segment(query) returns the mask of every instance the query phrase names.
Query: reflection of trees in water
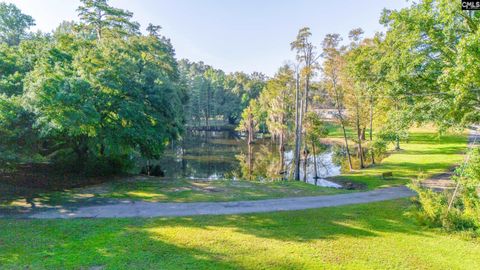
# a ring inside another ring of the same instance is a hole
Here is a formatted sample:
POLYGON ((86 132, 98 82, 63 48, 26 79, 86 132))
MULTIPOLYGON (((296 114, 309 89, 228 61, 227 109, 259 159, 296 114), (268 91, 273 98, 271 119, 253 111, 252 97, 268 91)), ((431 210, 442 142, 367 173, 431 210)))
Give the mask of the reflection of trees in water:
POLYGON ((254 146, 248 145, 246 150, 236 156, 239 163, 239 171, 236 176, 237 178, 253 180, 270 179, 281 179, 282 177, 279 173, 280 161, 280 157, 277 151, 273 150, 271 145, 267 144, 261 145, 257 144, 254 146))
POLYGON ((237 166, 234 154, 240 152, 240 146, 235 134, 225 131, 195 131, 189 132, 179 141, 172 144, 172 146, 158 162, 164 169, 167 177, 182 177, 205 178, 220 178, 225 177, 225 173, 231 171, 237 166))
MULTIPOLYGON (((345 147, 340 145, 336 145, 332 147, 333 155, 333 161, 336 165, 341 166, 341 173, 350 171, 348 162, 347 153, 345 147)), ((373 155, 371 149, 364 147, 363 151, 363 158, 364 164, 371 164, 374 158, 377 163, 384 159, 387 156, 384 154, 377 154, 373 155)), ((353 169, 360 169, 361 165, 361 160, 359 154, 358 148, 354 147, 350 149, 351 155, 350 154, 353 169)))
MULTIPOLYGON (((264 140, 258 140, 256 144, 252 145, 245 144, 240 154, 235 155, 240 167, 232 173, 233 177, 238 179, 259 180, 269 179, 270 180, 279 180, 292 178, 293 168, 293 153, 291 150, 283 152, 276 143, 268 142, 264 140)), ((334 156, 331 152, 331 147, 324 145, 317 145, 315 155, 310 155, 308 165, 305 170, 302 167, 300 171, 301 178, 305 177, 304 171, 307 171, 306 179, 308 179, 308 182, 315 183, 314 176, 317 175, 317 179, 321 179, 330 176, 338 174, 338 163, 332 163, 332 157, 334 156), (315 158, 317 162, 313 162, 315 158)))
MULTIPOLYGON (((168 150, 163 158, 158 162, 164 170, 167 177, 207 178, 212 179, 222 178, 259 180, 263 179, 276 180, 291 178, 292 170, 292 160, 293 154, 291 150, 282 151, 278 144, 269 139, 257 139, 256 143, 248 145, 244 140, 238 138, 236 134, 225 132, 202 132, 198 131, 194 133, 189 133, 180 141, 175 142, 168 150)), ((331 154, 324 155, 326 150, 329 154, 331 148, 316 148, 317 174, 321 178, 338 174, 338 167, 332 169, 331 154)), ((309 154, 308 177, 308 182, 314 183, 313 178, 315 169, 313 160, 314 156, 309 154)), ((303 169, 300 173, 303 177, 303 169)))

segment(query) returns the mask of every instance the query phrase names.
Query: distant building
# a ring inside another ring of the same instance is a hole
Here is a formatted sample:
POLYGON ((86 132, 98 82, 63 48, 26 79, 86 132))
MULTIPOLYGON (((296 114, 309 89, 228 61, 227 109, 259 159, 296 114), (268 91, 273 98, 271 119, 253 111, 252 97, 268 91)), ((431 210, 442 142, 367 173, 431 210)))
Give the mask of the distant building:
MULTIPOLYGON (((338 119, 338 110, 333 108, 324 108, 320 109, 314 109, 315 113, 317 113, 322 120, 328 121, 332 121, 338 119)), ((342 110, 342 114, 345 114, 345 110, 342 110)))

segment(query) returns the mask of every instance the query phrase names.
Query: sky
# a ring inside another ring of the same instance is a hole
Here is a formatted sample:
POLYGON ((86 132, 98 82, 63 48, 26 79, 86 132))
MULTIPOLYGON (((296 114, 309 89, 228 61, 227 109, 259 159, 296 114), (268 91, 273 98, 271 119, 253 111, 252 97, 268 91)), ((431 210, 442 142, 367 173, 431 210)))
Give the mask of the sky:
MULTIPOLYGON (((365 36, 372 36, 376 31, 385 31, 378 21, 383 8, 392 9, 399 9, 410 4, 404 0, 244 0, 110 0, 110 5, 132 11, 135 19, 141 24, 143 29, 150 23, 162 26, 162 34, 170 38, 175 49, 178 59, 187 58, 193 61, 201 61, 227 72, 242 71, 250 73, 256 71, 272 76, 281 65, 296 58, 290 48, 290 42, 294 40, 299 29, 305 26, 311 27, 313 43, 319 48, 326 33, 339 33, 345 38, 351 29, 361 27, 365 32, 365 36)), ((65 20, 78 20, 76 10, 80 3, 79 0, 0 0, 6 2, 13 3, 25 13, 35 18, 37 24, 33 29, 49 32, 65 20)))

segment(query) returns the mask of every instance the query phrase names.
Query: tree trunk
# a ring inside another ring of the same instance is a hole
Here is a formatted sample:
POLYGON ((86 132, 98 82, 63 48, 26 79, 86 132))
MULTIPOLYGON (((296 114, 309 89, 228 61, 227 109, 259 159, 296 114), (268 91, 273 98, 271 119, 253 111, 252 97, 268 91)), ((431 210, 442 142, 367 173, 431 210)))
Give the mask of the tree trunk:
POLYGON ((359 105, 357 102, 356 107, 356 123, 358 146, 358 155, 360 159, 360 168, 363 169, 364 167, 364 161, 362 145, 362 131, 360 127, 360 120, 359 109, 359 105))
POLYGON ((347 136, 346 132, 345 125, 342 113, 342 106, 340 102, 340 96, 336 87, 336 80, 334 77, 333 82, 333 88, 335 95, 335 101, 338 113, 338 118, 339 116, 341 126, 342 128, 345 145, 346 150, 348 159, 349 166, 349 170, 352 171, 353 169, 350 153, 349 149, 347 136))
POLYGON ((303 177, 303 181, 306 182, 307 182, 307 178, 308 172, 307 168, 308 162, 308 157, 309 155, 308 150, 305 146, 303 152, 303 159, 304 157, 303 164, 303 173, 304 173, 303 177))
POLYGON ((100 148, 99 153, 101 157, 102 155, 102 158, 105 154, 105 146, 102 142, 100 145, 100 148))
POLYGON ((374 107, 373 102, 373 96, 371 96, 370 101, 370 129, 369 133, 370 145, 371 152, 372 164, 375 164, 375 155, 373 145, 373 111, 374 107))
MULTIPOLYGON (((304 170, 303 181, 307 183, 307 177, 308 171, 307 173, 308 163, 308 159, 309 153, 307 139, 307 132, 305 129, 303 132, 304 145, 303 152, 304 159, 303 162, 303 172, 304 170)), ((301 123, 302 123, 301 127, 303 127, 303 120, 307 113, 308 109, 308 98, 310 79, 309 81, 309 76, 307 73, 305 80, 304 99, 303 103, 304 105, 304 109, 302 110, 301 119, 301 123)))
MULTIPOLYGON (((398 126, 399 120, 397 116, 397 118, 397 122, 396 120, 397 126, 396 131, 397 129, 396 138, 396 145, 395 150, 400 150, 400 137, 398 133, 399 132, 399 128, 398 126)), ((398 105, 398 103, 395 103, 395 107, 396 113, 398 117, 399 112, 398 105)))
POLYGON ((248 155, 247 159, 248 165, 248 176, 249 180, 252 180, 252 175, 253 165, 252 158, 253 160, 252 153, 252 144, 248 144, 248 155))
POLYGON ((248 143, 249 145, 253 143, 254 139, 254 130, 253 115, 251 114, 249 114, 248 121, 248 125, 247 129, 248 135, 248 143))
POLYGON ((147 175, 150 176, 151 174, 151 168, 150 161, 148 158, 146 164, 147 175))
POLYGON ((314 177, 315 185, 317 185, 318 178, 317 165, 316 155, 315 144, 313 140, 312 141, 313 158, 314 160, 314 177))
MULTIPOLYGON (((307 142, 305 138, 306 138, 303 128, 303 121, 305 109, 304 108, 305 104, 302 99, 302 102, 300 102, 300 128, 300 138, 304 138, 303 153, 303 182, 307 182, 307 171, 308 155, 307 142)), ((300 139, 300 147, 302 143, 302 139, 300 139)), ((298 149, 299 151, 301 150, 299 149, 298 149)))
POLYGON ((280 134, 279 143, 279 147, 280 163, 279 174, 283 180, 285 172, 284 171, 284 154, 285 150, 284 141, 284 135, 282 134, 280 134))
POLYGON ((293 161, 294 161, 294 179, 298 181, 300 180, 300 153, 301 131, 300 114, 299 101, 299 75, 297 70, 296 79, 295 100, 295 145, 293 161))
POLYGON ((207 103, 205 115, 205 119, 207 130, 209 126, 210 109, 210 92, 208 87, 207 89, 207 103))

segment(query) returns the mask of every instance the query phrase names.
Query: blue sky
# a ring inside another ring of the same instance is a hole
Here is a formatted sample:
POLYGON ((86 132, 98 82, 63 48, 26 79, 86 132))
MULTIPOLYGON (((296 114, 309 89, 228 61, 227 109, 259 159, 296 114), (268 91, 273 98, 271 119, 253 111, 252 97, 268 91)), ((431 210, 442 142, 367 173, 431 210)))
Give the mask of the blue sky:
MULTIPOLYGON (((276 0, 111 0, 110 5, 134 11, 134 19, 142 24, 143 29, 150 22, 161 25, 163 34, 170 38, 176 50, 177 58, 186 58, 196 61, 202 60, 206 63, 229 72, 234 71, 243 71, 248 72, 259 71, 271 76, 285 61, 294 60, 294 55, 290 50, 290 42, 294 39, 299 28, 309 25, 313 34, 312 40, 319 47, 325 34, 336 33, 346 36, 349 30, 358 27, 364 28, 367 36, 384 29, 378 22, 382 8, 399 9, 409 4, 404 0, 276 0)), ((17 5, 23 12, 33 16, 36 20, 36 29, 51 31, 63 20, 77 20, 76 9, 79 4, 79 0, 5 0, 17 5)))

